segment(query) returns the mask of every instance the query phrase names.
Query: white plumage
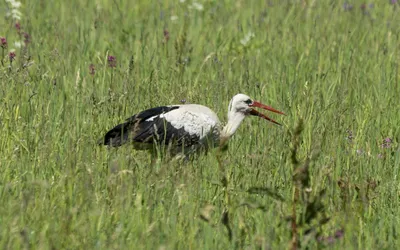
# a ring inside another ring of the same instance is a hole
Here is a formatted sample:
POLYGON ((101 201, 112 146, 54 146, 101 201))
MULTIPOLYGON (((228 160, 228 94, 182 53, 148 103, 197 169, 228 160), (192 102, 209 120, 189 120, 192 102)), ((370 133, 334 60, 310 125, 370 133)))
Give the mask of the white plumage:
POLYGON ((201 105, 191 104, 181 105, 179 108, 164 114, 161 114, 160 117, 171 123, 174 128, 179 129, 183 128, 185 131, 191 135, 197 135, 201 139, 207 135, 214 128, 219 128, 220 122, 217 116, 213 111, 206 107, 201 105))

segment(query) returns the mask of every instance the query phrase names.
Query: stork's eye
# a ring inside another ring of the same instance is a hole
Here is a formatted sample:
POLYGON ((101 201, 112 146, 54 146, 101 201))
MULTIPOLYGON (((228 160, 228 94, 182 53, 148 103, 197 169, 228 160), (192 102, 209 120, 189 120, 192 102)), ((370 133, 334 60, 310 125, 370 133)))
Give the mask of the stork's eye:
POLYGON ((250 99, 249 99, 245 101, 244 102, 249 105, 253 103, 254 102, 250 99))

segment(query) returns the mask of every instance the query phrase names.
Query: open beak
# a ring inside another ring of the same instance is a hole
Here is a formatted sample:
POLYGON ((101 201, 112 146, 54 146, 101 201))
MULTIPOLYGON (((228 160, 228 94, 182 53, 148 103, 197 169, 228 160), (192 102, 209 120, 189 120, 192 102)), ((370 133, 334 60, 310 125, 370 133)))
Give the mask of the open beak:
MULTIPOLYGON (((256 101, 252 101, 254 102, 250 105, 248 106, 252 107, 256 107, 276 113, 283 115, 285 115, 284 113, 273 108, 256 101)), ((261 113, 254 109, 251 109, 250 114, 251 115, 260 117, 278 125, 282 125, 269 117, 261 113)))

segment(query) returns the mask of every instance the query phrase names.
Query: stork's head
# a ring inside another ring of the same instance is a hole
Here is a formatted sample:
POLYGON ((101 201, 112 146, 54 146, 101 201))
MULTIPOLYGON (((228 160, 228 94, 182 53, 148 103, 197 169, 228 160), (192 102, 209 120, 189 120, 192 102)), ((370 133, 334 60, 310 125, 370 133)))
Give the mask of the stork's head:
POLYGON ((244 94, 236 94, 231 100, 229 105, 228 118, 236 113, 241 113, 246 116, 247 115, 257 116, 267 120, 276 124, 280 125, 280 124, 267 116, 261 113, 254 109, 255 107, 274 112, 280 114, 284 114, 284 113, 266 105, 252 99, 248 96, 244 94))
POLYGON ((256 116, 260 117, 276 124, 280 125, 279 123, 270 118, 266 115, 254 109, 255 108, 259 108, 270 111, 280 114, 285 114, 273 108, 254 100, 248 96, 244 94, 236 94, 231 100, 228 109, 228 122, 223 131, 223 137, 229 137, 234 134, 237 129, 245 117, 249 115, 256 116))

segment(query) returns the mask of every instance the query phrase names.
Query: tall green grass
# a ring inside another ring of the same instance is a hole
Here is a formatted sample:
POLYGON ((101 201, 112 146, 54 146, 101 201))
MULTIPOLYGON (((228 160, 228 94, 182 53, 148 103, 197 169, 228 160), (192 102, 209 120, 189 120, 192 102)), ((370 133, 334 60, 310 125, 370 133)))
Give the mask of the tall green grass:
MULTIPOLYGON (((353 8, 346 10, 340 1, 201 1, 202 11, 193 7, 191 1, 23 1, 21 31, 30 34, 30 44, 15 50, 16 58, 11 67, 7 56, 15 41, 25 40, 14 27, 15 20, 0 18, 0 36, 7 38, 8 44, 0 71, 0 247, 7 249, 233 249, 335 248, 340 249, 394 249, 399 247, 399 226, 400 107, 399 64, 400 5, 381 0, 361 8, 362 1, 352 1, 353 8), (110 128, 142 109, 181 102, 198 103, 212 107, 225 122, 228 102, 239 91, 285 112, 288 116, 275 118, 284 124, 280 127, 255 118, 247 119, 220 155, 218 149, 187 164, 160 162, 152 167, 149 155, 126 146, 110 150, 96 145, 96 141, 110 128), (107 56, 116 57, 117 67, 108 67, 107 56), (381 147, 385 138, 391 138, 390 146, 381 147), (95 69, 94 75, 90 74, 91 63, 95 69), (303 128, 295 130, 301 120, 303 128), (248 41, 241 40, 252 33, 248 41), (304 224, 306 215, 312 217, 304 224)), ((5 16, 7 10, 3 2, 0 14, 5 16)))

